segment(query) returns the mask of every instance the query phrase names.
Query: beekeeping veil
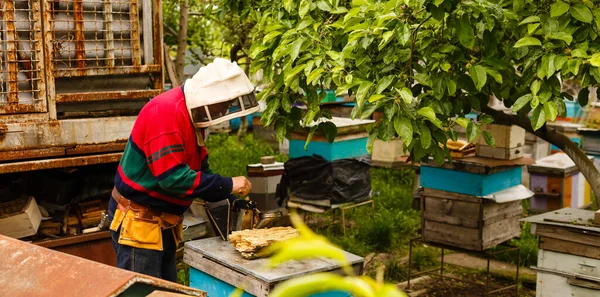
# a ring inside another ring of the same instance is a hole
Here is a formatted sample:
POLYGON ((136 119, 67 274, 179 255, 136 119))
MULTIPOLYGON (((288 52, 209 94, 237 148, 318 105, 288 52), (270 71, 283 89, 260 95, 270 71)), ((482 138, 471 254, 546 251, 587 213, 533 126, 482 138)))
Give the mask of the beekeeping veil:
POLYGON ((191 119, 196 130, 198 145, 204 145, 201 130, 208 127, 236 118, 242 117, 258 111, 260 108, 255 96, 254 87, 242 69, 235 63, 222 58, 216 58, 213 62, 203 67, 190 79, 185 82, 184 91, 186 105, 191 119))

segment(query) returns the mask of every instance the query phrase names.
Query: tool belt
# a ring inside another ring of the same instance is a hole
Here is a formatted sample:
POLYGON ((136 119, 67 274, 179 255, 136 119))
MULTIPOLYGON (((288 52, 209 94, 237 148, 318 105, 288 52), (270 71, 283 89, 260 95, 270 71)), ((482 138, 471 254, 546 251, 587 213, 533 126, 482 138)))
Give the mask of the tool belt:
POLYGON ((176 246, 181 242, 182 238, 183 224, 182 225, 183 217, 181 216, 167 213, 154 210, 146 206, 137 203, 125 198, 118 192, 116 188, 113 188, 112 197, 117 202, 117 206, 114 216, 109 228, 117 233, 120 227, 119 244, 140 248, 163 251, 162 231, 170 229, 172 230, 176 246))

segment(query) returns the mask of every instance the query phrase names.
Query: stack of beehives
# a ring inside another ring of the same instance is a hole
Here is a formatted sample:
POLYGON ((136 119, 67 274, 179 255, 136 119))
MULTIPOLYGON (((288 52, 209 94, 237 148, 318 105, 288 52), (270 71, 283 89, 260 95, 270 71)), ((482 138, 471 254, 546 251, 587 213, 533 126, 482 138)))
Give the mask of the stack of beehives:
POLYGON ((421 166, 421 181, 422 239, 427 242, 436 243, 468 250, 483 251, 520 235, 520 219, 522 215, 522 200, 531 197, 533 193, 522 185, 522 166, 533 163, 529 157, 522 157, 522 148, 525 136, 524 132, 509 126, 501 127, 487 125, 482 128, 488 130, 496 140, 496 147, 492 148, 479 141, 477 148, 478 156, 455 159, 438 167, 433 160, 421 166), (481 157, 480 152, 487 157, 481 157))

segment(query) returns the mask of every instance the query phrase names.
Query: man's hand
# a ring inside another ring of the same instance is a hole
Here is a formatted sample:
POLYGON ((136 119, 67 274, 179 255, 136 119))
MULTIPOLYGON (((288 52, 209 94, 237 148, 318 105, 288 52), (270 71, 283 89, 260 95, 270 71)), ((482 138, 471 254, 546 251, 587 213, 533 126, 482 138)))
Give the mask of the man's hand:
POLYGON ((248 179, 246 177, 242 176, 237 176, 239 177, 233 177, 232 180, 233 181, 232 194, 234 194, 242 196, 247 196, 250 191, 252 187, 252 185, 248 179))

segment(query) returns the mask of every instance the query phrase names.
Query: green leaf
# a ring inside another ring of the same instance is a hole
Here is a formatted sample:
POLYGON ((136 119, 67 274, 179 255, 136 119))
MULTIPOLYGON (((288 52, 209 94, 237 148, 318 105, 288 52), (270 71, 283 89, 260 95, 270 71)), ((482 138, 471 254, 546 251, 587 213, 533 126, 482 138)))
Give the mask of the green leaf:
POLYGON ((492 116, 486 114, 482 114, 478 119, 478 122, 486 124, 490 124, 494 122, 494 120, 492 116))
POLYGON ((356 94, 356 100, 358 105, 361 106, 365 103, 364 102, 366 96, 370 89, 373 84, 372 82, 368 81, 363 81, 359 86, 359 87, 356 94))
POLYGON ((462 118, 457 118, 455 121, 461 126, 465 128, 469 125, 470 121, 469 119, 464 118, 460 117, 462 118))
POLYGON ((486 84, 487 80, 487 73, 485 67, 484 67, 480 65, 474 65, 476 66, 472 66, 469 70, 469 74, 473 81, 475 86, 478 91, 481 91, 483 87, 486 84))
POLYGON ((479 133, 479 126, 474 124, 473 122, 469 122, 469 123, 466 129, 467 139, 467 140, 469 143, 473 142, 478 135, 479 133))
POLYGON ((328 2, 324 0, 321 0, 317 2, 317 6, 320 10, 327 11, 331 11, 331 7, 329 3, 328 2))
POLYGON ((533 129, 535 131, 542 127, 545 123, 546 121, 546 117, 544 109, 541 105, 539 105, 533 110, 533 115, 531 120, 533 129))
POLYGON ((432 120, 437 118, 434 111, 431 107, 424 107, 420 109, 416 112, 420 115, 431 121, 432 120))
POLYGON ((543 105, 546 116, 546 119, 549 121, 553 121, 556 119, 558 112, 557 107, 553 101, 548 101, 543 105))
POLYGON ((536 79, 537 80, 534 80, 530 87, 532 94, 532 95, 536 96, 539 91, 541 86, 541 81, 536 79))
POLYGON ((443 0, 434 0, 433 3, 436 7, 439 7, 440 5, 441 4, 445 1, 443 0))
POLYGON ((535 23, 533 24, 528 24, 527 31, 528 29, 528 34, 530 35, 534 33, 540 26, 540 23, 535 23))
POLYGON ((299 14, 300 18, 304 18, 304 17, 310 10, 311 2, 308 0, 301 0, 299 8, 299 14))
POLYGON ((292 50, 290 55, 292 62, 296 60, 298 56, 301 49, 302 45, 305 40, 304 38, 298 38, 292 45, 292 50))
POLYGON ((410 29, 409 29, 408 25, 407 25, 403 23, 399 23, 396 27, 395 32, 396 30, 396 37, 400 45, 406 45, 410 39, 411 35, 410 29))
POLYGON ((501 75, 496 69, 489 67, 485 67, 485 70, 487 73, 489 75, 497 82, 501 84, 503 81, 503 79, 501 75))
POLYGON ((547 90, 543 90, 538 97, 539 97, 539 99, 540 103, 544 104, 545 103, 552 97, 552 93, 551 91, 546 89, 547 90))
POLYGON ((438 78, 434 80, 433 90, 433 94, 436 99, 442 99, 445 93, 446 88, 444 79, 441 77, 438 78))
POLYGON ((582 4, 577 4, 571 8, 571 16, 580 21, 586 23, 591 23, 593 19, 593 15, 588 7, 582 4))
POLYGON ((467 14, 466 14, 458 20, 455 28, 457 32, 459 42, 464 46, 469 49, 473 49, 475 42, 475 36, 473 28, 474 26, 469 22, 469 18, 467 14))
POLYGON ((380 79, 376 87, 376 93, 380 94, 381 93, 392 83, 395 76, 393 75, 388 75, 390 76, 386 76, 380 79))
POLYGON ((557 55, 554 60, 554 66, 557 71, 560 71, 565 63, 568 61, 568 57, 564 55, 560 54, 562 55, 557 55))
POLYGON ((378 46, 379 51, 380 50, 386 46, 390 41, 393 36, 394 36, 394 32, 393 31, 389 31, 382 34, 382 39, 378 46))
POLYGON ((547 38, 552 39, 561 40, 570 45, 573 39, 572 35, 569 34, 564 32, 559 32, 555 33, 546 35, 547 38))
POLYGON ((291 112, 292 107, 289 98, 290 97, 286 94, 285 93, 282 97, 281 103, 281 107, 283 108, 285 112, 291 112))
POLYGON ((518 48, 526 46, 540 46, 542 45, 539 39, 532 37, 523 37, 516 42, 514 46, 516 48, 518 48))
POLYGON ((520 26, 526 24, 534 23, 538 23, 540 22, 540 18, 537 16, 529 16, 519 23, 518 26, 520 26))
POLYGON ((409 104, 411 103, 413 99, 413 95, 411 90, 406 87, 403 87, 403 88, 399 90, 399 94, 405 102, 409 104))
POLYGON ((411 144, 413 137, 413 129, 412 124, 408 118, 406 117, 402 117, 398 116, 394 118, 394 127, 399 136, 402 138, 403 143, 407 146, 411 144))
POLYGON ((265 44, 269 43, 269 41, 273 40, 275 38, 283 33, 284 32, 278 31, 273 31, 269 33, 262 38, 262 43, 265 44))
POLYGON ((425 125, 421 125, 419 131, 420 129, 420 138, 422 146, 424 149, 428 149, 430 147, 432 140, 431 132, 429 128, 425 125))
POLYGON ((584 107, 587 106, 589 99, 589 89, 587 88, 582 88, 579 92, 577 99, 580 105, 580 106, 584 107))
POLYGON ((352 0, 351 5, 352 7, 363 6, 369 5, 371 3, 367 0, 352 0))
POLYGON ((578 76, 580 65, 582 64, 582 60, 578 58, 574 58, 576 59, 570 59, 567 63, 568 68, 571 73, 576 76, 577 74, 578 76))
POLYGON ((297 1, 291 0, 283 0, 283 5, 285 10, 289 13, 291 13, 295 6, 295 2, 297 1))
POLYGON ((310 74, 307 77, 307 84, 310 84, 320 76, 324 71, 324 69, 322 68, 317 68, 313 70, 312 70, 310 74))
POLYGON ((517 112, 523 108, 525 106, 531 101, 533 97, 531 93, 524 95, 517 99, 515 103, 513 104, 512 108, 513 112, 517 112))
POLYGON ((491 147, 495 147, 495 140, 491 133, 487 131, 483 131, 481 132, 487 145, 491 147))
POLYGON ((443 71, 448 72, 448 71, 451 67, 451 64, 447 62, 444 62, 440 64, 440 67, 443 71))
POLYGON ((533 96, 533 99, 531 100, 530 105, 532 109, 537 107, 539 104, 540 103, 539 98, 538 96, 533 96))
POLYGON ((396 14, 393 12, 391 12, 386 14, 378 16, 377 18, 378 22, 378 26, 381 26, 385 21, 390 20, 396 18, 396 14))
POLYGON ((370 103, 370 104, 365 105, 365 107, 362 111, 360 118, 361 119, 366 119, 370 117, 378 107, 378 105, 374 103, 370 103))
POLYGON ((285 80, 284 80, 286 85, 289 85, 294 77, 300 73, 306 66, 306 64, 301 64, 292 69, 290 73, 285 76, 285 80))
POLYGON ((573 51, 572 49, 571 55, 572 57, 585 58, 589 58, 590 56, 588 55, 586 50, 580 49, 574 49, 573 51))
POLYGON ((417 73, 419 74, 415 75, 415 80, 422 84, 422 85, 431 87, 433 84, 431 79, 427 74, 423 73, 417 73))
POLYGON ((330 12, 332 14, 342 14, 348 12, 348 10, 344 7, 341 6, 333 8, 330 12))
POLYGON ((445 77, 445 80, 448 92, 449 95, 453 95, 456 93, 457 87, 456 82, 452 79, 448 77, 445 77))
POLYGON ((385 97, 384 95, 378 94, 374 94, 369 97, 368 102, 374 102, 379 100, 385 97))
POLYGON ((513 0, 513 8, 515 12, 518 12, 524 9, 525 7, 525 1, 523 0, 513 0))
POLYGON ((593 55, 592 56, 588 61, 591 65, 596 67, 600 67, 600 53, 597 53, 593 55))
POLYGON ((558 17, 564 14, 569 11, 570 6, 567 4, 559 0, 560 1, 555 2, 551 7, 551 17, 558 17))
POLYGON ((304 146, 304 150, 307 150, 307 146, 308 146, 314 134, 318 127, 319 126, 312 126, 310 130, 308 135, 304 146))

